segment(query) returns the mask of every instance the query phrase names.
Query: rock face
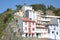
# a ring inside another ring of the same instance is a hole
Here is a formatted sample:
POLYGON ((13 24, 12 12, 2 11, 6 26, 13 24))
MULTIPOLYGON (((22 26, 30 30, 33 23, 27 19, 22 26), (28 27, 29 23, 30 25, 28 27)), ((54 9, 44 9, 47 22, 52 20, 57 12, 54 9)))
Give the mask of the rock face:
POLYGON ((1 40, 17 40, 20 35, 18 32, 17 22, 14 20, 12 20, 8 25, 4 31, 3 29, 3 37, 2 35, 1 40))
POLYGON ((54 11, 48 10, 46 11, 46 15, 50 15, 54 16, 55 14, 52 12, 54 11))

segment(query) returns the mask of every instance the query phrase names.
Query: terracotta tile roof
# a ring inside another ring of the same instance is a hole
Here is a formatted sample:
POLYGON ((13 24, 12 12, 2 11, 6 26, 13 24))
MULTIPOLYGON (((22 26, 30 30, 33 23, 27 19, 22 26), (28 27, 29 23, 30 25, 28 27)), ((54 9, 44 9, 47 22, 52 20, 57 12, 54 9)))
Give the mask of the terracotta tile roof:
POLYGON ((24 21, 29 22, 35 22, 35 21, 25 18, 20 18, 24 21))

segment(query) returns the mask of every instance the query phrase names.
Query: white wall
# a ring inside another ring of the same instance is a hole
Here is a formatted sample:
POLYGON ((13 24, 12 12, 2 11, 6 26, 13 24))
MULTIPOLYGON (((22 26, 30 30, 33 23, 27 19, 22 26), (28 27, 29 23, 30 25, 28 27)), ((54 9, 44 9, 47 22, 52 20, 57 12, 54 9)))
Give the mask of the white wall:
POLYGON ((50 37, 48 38, 55 39, 55 35, 57 40, 58 38, 59 40, 60 35, 59 34, 60 34, 60 30, 58 26, 56 24, 55 26, 53 25, 52 26, 50 25, 48 26, 50 31, 49 36, 50 37), (54 27, 57 29, 54 30, 54 27), (53 31, 55 32, 53 34, 52 31, 53 31), (57 33, 58 32, 58 35, 57 33))
POLYGON ((24 11, 29 10, 33 10, 31 6, 23 6, 22 9, 24 11))

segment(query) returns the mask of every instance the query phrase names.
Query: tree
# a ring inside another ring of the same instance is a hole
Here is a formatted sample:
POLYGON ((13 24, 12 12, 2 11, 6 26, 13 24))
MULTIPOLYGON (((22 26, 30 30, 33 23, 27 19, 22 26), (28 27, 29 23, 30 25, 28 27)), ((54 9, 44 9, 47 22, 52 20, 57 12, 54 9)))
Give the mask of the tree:
POLYGON ((17 9, 16 7, 16 11, 20 10, 22 7, 22 5, 16 5, 17 9))
POLYGON ((32 8, 37 11, 38 10, 46 11, 46 6, 43 4, 34 4, 30 6, 34 7, 32 8))
POLYGON ((56 16, 60 16, 60 9, 56 9, 54 12, 56 16))
POLYGON ((9 8, 1 14, 0 15, 0 38, 3 34, 2 33, 3 31, 11 20, 12 20, 12 17, 14 10, 13 10, 9 8))
POLYGON ((53 11, 57 9, 52 5, 50 5, 49 7, 48 5, 48 10, 52 10, 53 11))

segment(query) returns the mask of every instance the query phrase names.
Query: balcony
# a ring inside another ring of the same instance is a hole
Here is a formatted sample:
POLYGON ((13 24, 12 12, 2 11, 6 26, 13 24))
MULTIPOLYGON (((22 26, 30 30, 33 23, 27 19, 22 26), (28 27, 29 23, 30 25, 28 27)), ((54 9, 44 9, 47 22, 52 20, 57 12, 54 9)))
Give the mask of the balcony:
POLYGON ((46 27, 43 25, 36 25, 36 27, 46 27))
POLYGON ((50 21, 52 19, 46 18, 48 19, 44 18, 39 19, 42 21, 50 21))
POLYGON ((49 31, 46 29, 36 29, 36 33, 47 33, 49 31))

